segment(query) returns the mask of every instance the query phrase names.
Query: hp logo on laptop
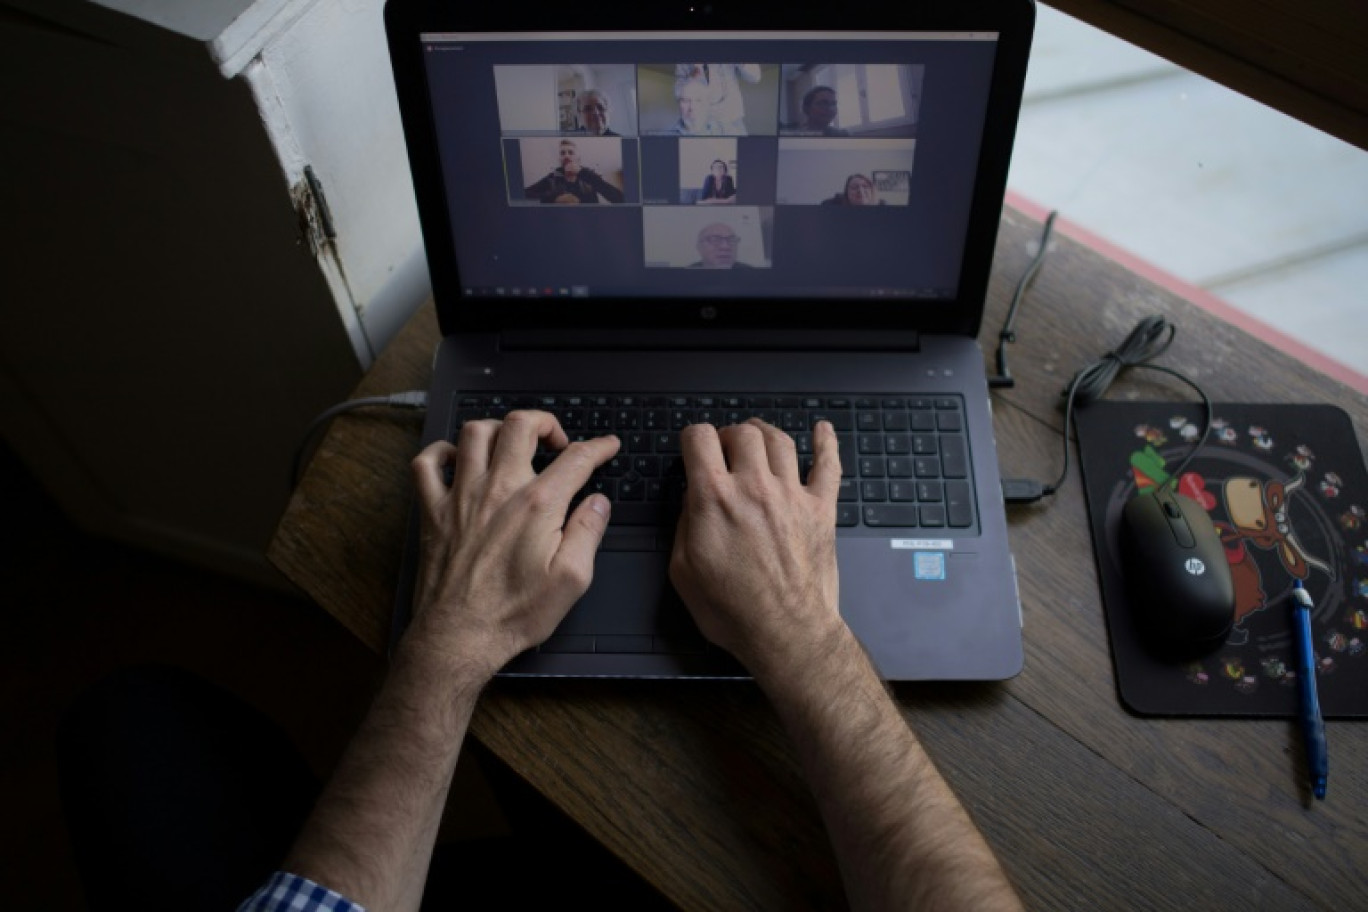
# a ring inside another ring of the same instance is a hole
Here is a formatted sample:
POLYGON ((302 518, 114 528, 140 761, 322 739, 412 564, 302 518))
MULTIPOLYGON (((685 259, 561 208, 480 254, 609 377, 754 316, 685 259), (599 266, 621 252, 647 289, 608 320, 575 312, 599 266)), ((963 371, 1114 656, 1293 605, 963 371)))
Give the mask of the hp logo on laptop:
POLYGON ((1195 576, 1200 576, 1204 574, 1206 568, 1204 562, 1197 558, 1188 558, 1184 565, 1187 572, 1195 576))

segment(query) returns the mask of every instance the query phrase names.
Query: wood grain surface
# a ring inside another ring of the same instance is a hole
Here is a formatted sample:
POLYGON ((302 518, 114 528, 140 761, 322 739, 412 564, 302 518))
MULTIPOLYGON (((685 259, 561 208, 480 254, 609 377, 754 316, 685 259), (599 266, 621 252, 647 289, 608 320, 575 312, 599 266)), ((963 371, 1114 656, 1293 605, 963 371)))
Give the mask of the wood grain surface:
MULTIPOLYGON (((1368 904, 1368 734, 1352 722, 1329 723, 1331 774, 1328 801, 1310 800, 1298 733, 1291 720, 1142 719, 1126 713, 1117 698, 1077 459, 1056 496, 1008 514, 1023 603, 1026 661, 1024 673, 1005 684, 901 684, 893 690, 937 764, 994 846, 1030 909, 1350 909, 1368 904)), ((475 737, 683 909, 840 909, 845 905, 835 863, 791 748, 759 691, 745 682, 497 681, 486 691, 471 728, 475 737)), ((995 428, 1003 474, 1054 481, 1063 462, 1061 391, 1074 371, 1119 344, 1142 315, 1162 313, 1180 327, 1173 347, 1160 362, 1189 372, 1215 401, 1323 402, 1349 411, 1363 446, 1368 400, 1058 234, 1015 322, 1018 340, 1007 355, 1017 386, 994 394, 995 428)), ((420 434, 417 418, 380 411, 339 417, 323 440, 277 531, 268 556, 286 575, 372 648, 384 651, 411 493, 408 467, 420 434)), ((1035 252, 1041 224, 1009 208, 1003 215, 982 341, 988 370, 1012 290, 1035 252)), ((428 304, 382 356, 355 395, 424 388, 438 330, 428 304)), ((1118 381, 1110 397, 1191 399, 1191 391, 1169 378, 1134 372, 1118 381)))

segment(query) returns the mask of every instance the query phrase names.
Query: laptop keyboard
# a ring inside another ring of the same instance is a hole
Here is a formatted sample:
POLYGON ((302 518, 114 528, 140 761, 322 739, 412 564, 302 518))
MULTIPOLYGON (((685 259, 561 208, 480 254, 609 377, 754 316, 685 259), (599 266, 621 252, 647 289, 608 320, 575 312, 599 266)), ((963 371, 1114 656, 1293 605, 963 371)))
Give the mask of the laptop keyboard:
MULTIPOLYGON (((615 433, 623 443, 616 457, 596 471, 581 495, 604 493, 612 502, 611 526, 672 526, 687 484, 679 444, 679 431, 693 423, 736 424, 756 416, 788 432, 796 442, 801 476, 805 479, 813 461, 812 429, 819 420, 830 420, 838 435, 842 476, 836 526, 971 531, 977 528, 962 396, 899 396, 734 394, 724 395, 459 393, 450 436, 453 441, 467 420, 502 417, 513 409, 536 408, 554 413, 572 441, 615 433)), ((533 465, 539 472, 556 456, 553 452, 539 451, 533 465)))

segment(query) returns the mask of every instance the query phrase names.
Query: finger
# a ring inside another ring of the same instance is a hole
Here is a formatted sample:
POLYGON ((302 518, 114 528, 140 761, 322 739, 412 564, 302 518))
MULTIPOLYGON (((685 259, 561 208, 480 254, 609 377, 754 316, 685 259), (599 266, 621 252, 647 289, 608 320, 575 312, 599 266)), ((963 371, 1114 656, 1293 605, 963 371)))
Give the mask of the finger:
POLYGON ((562 451, 541 474, 537 483, 548 487, 553 495, 567 505, 572 497, 588 482, 593 471, 613 457, 621 447, 620 439, 612 435, 572 443, 562 451))
POLYGON ((796 443, 789 434, 772 425, 757 419, 750 419, 762 432, 770 471, 786 484, 799 482, 799 472, 796 443))
POLYGON ((489 471, 496 474, 531 472, 531 463, 539 442, 544 441, 552 448, 560 449, 566 446, 568 439, 556 418, 548 412, 532 410, 524 411, 511 411, 504 419, 495 442, 490 464, 489 471))
POLYGON ((839 494, 841 479, 841 470, 838 441, 832 423, 821 420, 814 429, 814 464, 808 476, 807 489, 828 502, 834 504, 839 494))
POLYGON ((755 424, 747 424, 726 426, 719 431, 719 440, 728 466, 733 474, 752 474, 761 470, 768 475, 770 470, 763 432, 755 424))
POLYGON ((608 498, 600 494, 593 494, 586 498, 573 512, 566 523, 562 540, 552 563, 553 572, 558 576, 568 579, 574 595, 572 602, 578 599, 588 588, 592 581, 595 554, 601 542, 610 518, 611 506, 608 498))
POLYGON ((447 495, 449 488, 446 481, 446 469, 455 459, 457 448, 446 440, 437 440, 426 447, 415 456, 410 464, 420 501, 429 505, 437 502, 447 495))
POLYGON ((696 492, 715 489, 725 481, 728 472, 717 429, 710 424, 694 424, 683 428, 680 433, 681 456, 687 480, 686 498, 692 498, 696 492))
POLYGON ((489 468, 495 440, 499 427, 499 421, 491 419, 467 421, 461 428, 455 446, 455 451, 450 460, 452 467, 452 488, 463 488, 485 474, 489 468))

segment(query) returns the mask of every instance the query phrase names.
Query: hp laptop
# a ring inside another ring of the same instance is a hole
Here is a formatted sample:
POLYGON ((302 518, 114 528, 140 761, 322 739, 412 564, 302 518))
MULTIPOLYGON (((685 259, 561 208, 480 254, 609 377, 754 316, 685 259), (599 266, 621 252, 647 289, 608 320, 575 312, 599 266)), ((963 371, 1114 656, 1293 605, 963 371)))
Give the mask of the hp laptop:
MULTIPOLYGON (((590 589, 544 646, 514 659, 503 675, 654 678, 745 677, 744 669, 701 637, 668 581, 669 550, 686 480, 679 459, 679 430, 692 422, 726 424, 757 416, 790 432, 806 458, 815 421, 830 420, 839 432, 844 477, 836 526, 842 613, 886 679, 1005 679, 1022 667, 1021 617, 1003 507, 979 332, 1034 19, 1032 0, 923 0, 858 11, 799 2, 781 5, 686 1, 577 8, 534 0, 513 5, 388 0, 386 28, 440 325, 423 443, 455 436, 464 421, 531 406, 555 413, 571 438, 616 432, 624 446, 590 483, 615 503, 590 589)), ((416 547, 410 541, 395 618, 396 637, 408 622, 416 547)))

